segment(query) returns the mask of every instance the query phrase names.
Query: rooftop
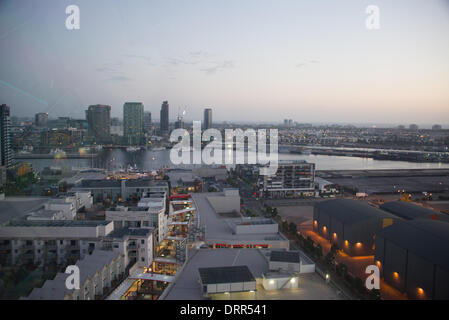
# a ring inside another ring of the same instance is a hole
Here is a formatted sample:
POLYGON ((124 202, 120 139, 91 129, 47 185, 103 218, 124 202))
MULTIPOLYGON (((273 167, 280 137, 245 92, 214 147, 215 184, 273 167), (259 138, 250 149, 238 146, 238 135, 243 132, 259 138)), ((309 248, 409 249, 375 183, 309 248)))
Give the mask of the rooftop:
POLYGON ((247 266, 230 266, 226 267, 218 267, 200 268, 198 269, 200 277, 202 284, 221 284, 225 283, 248 282, 255 281, 254 277, 247 266))
POLYGON ((270 257, 270 261, 285 262, 295 263, 299 263, 300 261, 300 253, 297 251, 271 251, 270 257))
POLYGON ((165 181, 160 181, 148 179, 136 179, 122 180, 118 180, 100 179, 102 180, 94 179, 82 179, 80 186, 82 188, 121 188, 122 181, 125 181, 125 186, 128 187, 168 187, 168 183, 165 181))
POLYGON ((5 200, 0 201, 0 224, 6 223, 10 220, 14 219, 18 219, 29 214, 29 212, 37 210, 43 206, 48 200, 48 198, 37 198, 15 197, 6 197, 5 200))
POLYGON ((195 204, 194 206, 197 210, 200 217, 200 225, 205 227, 205 236, 206 240, 233 240, 244 241, 267 240, 282 240, 289 241, 279 233, 267 233, 259 234, 255 233, 249 234, 234 234, 231 226, 234 220, 230 219, 224 219, 217 214, 206 197, 211 196, 215 196, 220 195, 220 193, 193 193, 192 198, 195 204))
POLYGON ((449 222, 449 215, 438 212, 409 202, 403 201, 394 201, 385 203, 380 206, 381 209, 386 211, 399 217, 403 218, 407 220, 412 220, 416 218, 428 218, 434 220, 446 221, 449 222))
POLYGON ((108 234, 108 237, 113 238, 122 238, 126 236, 149 237, 148 236, 153 232, 153 228, 121 228, 123 229, 119 229, 115 230, 108 234))
MULTIPOLYGON (((104 266, 108 264, 121 254, 117 251, 95 250, 91 255, 87 255, 84 259, 80 260, 76 263, 80 270, 80 284, 84 283, 88 277, 92 277, 97 271, 103 269, 104 266)), ((65 282, 69 274, 63 273, 58 273, 54 279, 45 281, 44 285, 40 288, 35 288, 26 299, 32 300, 63 300, 66 294, 72 291, 66 288, 65 282)))
POLYGON ((392 218, 397 218, 397 217, 389 213, 374 207, 366 203, 359 200, 345 199, 335 199, 331 200, 328 200, 315 203, 314 209, 323 210, 334 218, 338 220, 348 224, 352 224, 357 223, 361 221, 373 219, 392 218))
POLYGON ((167 289, 165 299, 170 300, 185 300, 183 299, 199 300, 203 300, 198 282, 198 270, 201 268, 207 268, 233 266, 247 266, 251 273, 256 278, 261 278, 263 273, 268 272, 268 262, 263 253, 264 249, 221 249, 217 250, 211 249, 191 249, 188 253, 188 259, 183 269, 178 272, 175 282, 167 289))
POLYGON ((24 220, 13 220, 15 221, 10 221, 4 226, 9 227, 90 227, 103 226, 107 225, 112 222, 107 221, 87 220, 83 221, 79 220, 40 220, 36 221, 24 220))

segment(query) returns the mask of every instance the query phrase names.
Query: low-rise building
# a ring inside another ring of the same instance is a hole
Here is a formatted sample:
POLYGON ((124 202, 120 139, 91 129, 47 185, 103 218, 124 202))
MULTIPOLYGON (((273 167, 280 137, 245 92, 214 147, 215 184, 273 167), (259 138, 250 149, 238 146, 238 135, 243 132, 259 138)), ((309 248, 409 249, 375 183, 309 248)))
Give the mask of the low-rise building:
POLYGON ((256 280, 247 266, 228 266, 224 267, 216 267, 200 268, 198 269, 200 286, 204 296, 214 299, 214 296, 221 295, 229 295, 231 300, 233 294, 244 293, 251 293, 255 298, 256 284, 256 280))
POLYGON ((170 180, 171 194, 178 194, 194 192, 202 192, 202 178, 194 174, 192 170, 184 169, 172 169, 166 173, 170 180))
POLYGON ((154 253, 154 228, 129 228, 125 227, 114 231, 107 235, 103 242, 103 248, 115 250, 123 254, 126 267, 127 266, 133 266, 136 262, 139 267, 147 267, 152 265, 154 253))
POLYGON ((131 207, 119 206, 107 209, 105 213, 105 220, 114 222, 114 229, 129 228, 155 228, 157 241, 160 242, 167 236, 167 218, 165 197, 163 198, 145 198, 140 201, 137 207, 131 207))
POLYGON ((31 300, 90 300, 99 299, 103 297, 107 294, 122 280, 126 270, 124 260, 124 255, 117 251, 95 250, 92 254, 85 257, 77 262, 75 266, 79 268, 80 282, 79 289, 68 289, 66 285, 66 281, 69 274, 65 273, 58 273, 53 280, 47 280, 41 288, 34 288, 32 292, 24 299, 31 300))
POLYGON ((374 240, 376 235, 381 229, 393 224, 395 220, 401 219, 389 213, 374 207, 360 200, 342 199, 335 199, 315 203, 313 217, 313 231, 329 241, 338 245, 338 247, 351 256, 373 255, 374 251, 374 240))
POLYGON ((10 265, 55 263, 61 265, 72 263, 92 252, 96 248, 101 247, 101 239, 113 231, 113 223, 106 221, 61 221, 49 220, 37 221, 21 220, 19 221, 10 221, 0 227, 0 258, 2 263, 10 265))
POLYGON ((196 208, 200 226, 204 231, 204 240, 207 245, 216 248, 280 248, 289 249, 289 240, 282 235, 278 230, 278 226, 271 219, 249 218, 243 218, 239 212, 240 206, 240 199, 237 188, 222 192, 202 193, 196 193, 192 194, 193 205, 196 208))
POLYGON ((108 199, 115 202, 130 199, 138 200, 145 197, 153 193, 162 193, 169 194, 169 189, 167 181, 159 181, 147 179, 111 180, 87 180, 83 179, 82 181, 70 190, 73 191, 89 191, 92 193, 94 202, 108 199))

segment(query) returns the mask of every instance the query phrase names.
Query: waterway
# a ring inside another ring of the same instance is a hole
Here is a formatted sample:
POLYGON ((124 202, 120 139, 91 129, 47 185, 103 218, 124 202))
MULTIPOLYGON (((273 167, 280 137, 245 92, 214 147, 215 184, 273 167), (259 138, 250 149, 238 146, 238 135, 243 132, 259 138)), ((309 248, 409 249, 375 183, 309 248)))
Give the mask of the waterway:
MULTIPOLYGON (((40 171, 45 167, 100 168, 105 168, 109 170, 118 170, 130 166, 134 166, 140 170, 148 171, 159 169, 164 166, 172 168, 187 168, 200 166, 202 165, 174 165, 170 159, 170 150, 156 151, 144 150, 132 152, 128 152, 124 149, 114 149, 110 150, 103 150, 98 157, 87 159, 37 159, 23 160, 32 164, 35 170, 40 171)), ((317 155, 310 155, 279 153, 279 160, 303 160, 316 164, 316 170, 365 170, 388 169, 426 169, 449 168, 449 163, 423 163, 399 161, 379 160, 374 160, 369 158, 337 156, 317 155)), ((243 162, 241 158, 238 158, 240 163, 243 162)))

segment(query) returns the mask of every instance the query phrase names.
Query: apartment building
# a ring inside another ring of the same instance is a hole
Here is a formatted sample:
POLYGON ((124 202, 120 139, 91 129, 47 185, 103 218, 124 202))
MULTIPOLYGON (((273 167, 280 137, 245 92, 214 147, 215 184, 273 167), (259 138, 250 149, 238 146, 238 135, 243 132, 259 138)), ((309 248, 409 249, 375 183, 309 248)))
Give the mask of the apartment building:
POLYGON ((276 173, 272 175, 260 175, 258 180, 259 192, 266 198, 288 198, 311 197, 315 196, 315 164, 300 160, 280 160, 278 164, 278 168, 276 173))
POLYGON ((63 273, 58 273, 53 280, 47 280, 41 288, 34 288, 32 292, 24 299, 31 300, 89 300, 100 299, 110 292, 125 276, 126 267, 124 257, 119 251, 108 250, 94 250, 91 255, 87 255, 84 259, 79 260, 76 264, 80 272, 80 284, 79 289, 67 289, 66 284, 66 280, 69 274, 63 273))
POLYGON ((89 191, 81 191, 77 192, 72 192, 62 193, 51 199, 47 202, 40 208, 30 213, 27 219, 30 220, 73 220, 80 209, 87 208, 91 208, 93 204, 93 197, 89 191))
POLYGON ((161 196, 146 198, 142 198, 136 207, 116 206, 105 211, 105 220, 114 222, 114 229, 127 228, 155 228, 155 233, 157 242, 161 242, 167 235, 168 229, 167 225, 166 202, 165 194, 161 196))
POLYGON ((37 221, 21 220, 19 221, 11 221, 0 227, 0 258, 1 264, 15 265, 28 264, 32 264, 36 265, 40 264, 55 263, 59 265, 72 264, 89 254, 96 248, 101 247, 101 239, 113 231, 113 222, 105 221, 79 221, 69 220, 55 221, 47 220, 37 221))
POLYGON ((168 181, 159 181, 147 179, 110 180, 106 179, 100 180, 89 180, 85 179, 78 182, 70 191, 90 191, 92 194, 94 202, 101 201, 108 199, 114 201, 120 201, 128 199, 133 199, 138 200, 154 193, 163 193, 168 194, 169 192, 168 181))
POLYGON ((103 249, 111 249, 120 252, 124 257, 125 265, 130 266, 136 263, 140 267, 147 267, 151 265, 153 261, 154 251, 154 228, 132 228, 124 227, 126 228, 119 229, 112 232, 103 240, 103 249))

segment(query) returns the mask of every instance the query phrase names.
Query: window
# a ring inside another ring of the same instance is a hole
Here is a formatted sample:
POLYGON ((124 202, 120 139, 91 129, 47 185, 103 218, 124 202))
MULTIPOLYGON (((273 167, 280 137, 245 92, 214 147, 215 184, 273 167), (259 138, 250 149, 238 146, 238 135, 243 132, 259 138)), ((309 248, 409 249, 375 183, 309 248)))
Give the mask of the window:
POLYGON ((141 244, 145 244, 145 240, 143 238, 141 241, 141 244))
POLYGON ((142 256, 141 261, 144 262, 145 260, 144 256, 143 258, 142 256))

